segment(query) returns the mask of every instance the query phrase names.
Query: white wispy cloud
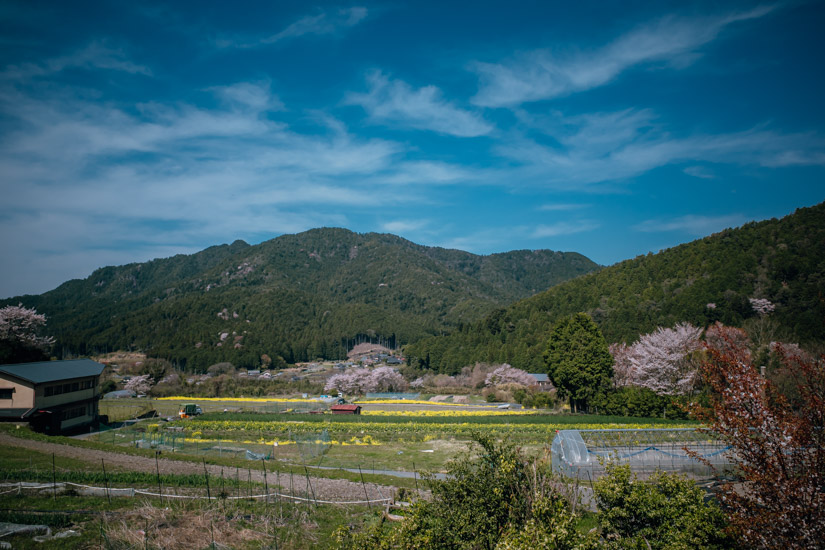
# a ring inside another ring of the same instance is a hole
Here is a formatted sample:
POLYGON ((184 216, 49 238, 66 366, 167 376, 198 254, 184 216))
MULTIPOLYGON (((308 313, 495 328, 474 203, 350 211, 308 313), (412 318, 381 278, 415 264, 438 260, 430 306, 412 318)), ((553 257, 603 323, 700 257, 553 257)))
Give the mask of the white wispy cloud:
POLYGON ((344 103, 351 105, 359 105, 365 109, 371 122, 432 131, 444 134, 462 137, 475 137, 490 134, 493 130, 493 126, 484 120, 479 114, 463 109, 444 99, 442 92, 435 86, 425 86, 417 89, 400 80, 393 80, 379 71, 373 71, 367 77, 368 93, 348 93, 344 103))
POLYGON ((9 65, 0 73, 0 77, 13 81, 22 81, 37 77, 43 77, 58 73, 70 68, 79 68, 93 70, 101 69, 148 76, 152 76, 152 71, 146 66, 133 62, 123 49, 111 47, 107 41, 93 41, 84 47, 68 55, 51 58, 43 62, 37 63, 28 63, 17 65, 9 65))
POLYGON ((591 220, 579 220, 575 221, 561 221, 551 224, 544 224, 536 226, 533 231, 531 236, 535 238, 541 238, 562 236, 591 231, 599 228, 600 224, 591 220))
POLYGON ((538 206, 538 210, 543 211, 572 211, 587 208, 591 205, 586 204, 576 203, 554 203, 550 204, 546 204, 538 206))
POLYGON ((429 220, 418 219, 416 220, 395 220, 382 224, 382 229, 391 233, 397 234, 421 230, 430 224, 429 220))
POLYGON ((520 55, 509 61, 499 63, 475 62, 469 67, 480 77, 480 89, 472 101, 478 105, 488 107, 505 107, 563 96, 605 85, 630 68, 649 62, 665 62, 673 66, 686 66, 697 56, 699 48, 714 40, 728 26, 734 23, 763 17, 774 10, 775 6, 764 5, 740 12, 703 17, 690 17, 670 16, 639 27, 601 48, 588 52, 558 53, 547 50, 537 50, 520 55))
POLYGON ((284 109, 283 103, 271 91, 271 85, 267 82, 241 82, 226 86, 219 86, 208 89, 216 94, 230 105, 237 107, 253 109, 260 112, 267 111, 279 111, 284 109))
POLYGON ((683 172, 688 175, 698 178, 703 179, 714 179, 716 176, 710 170, 703 166, 691 166, 684 168, 683 172))
POLYGON ((550 145, 522 136, 515 136, 508 142, 501 143, 494 148, 502 155, 520 162, 530 177, 548 186, 563 189, 572 189, 582 185, 626 180, 664 166, 686 162, 708 162, 771 167, 825 165, 825 139, 814 133, 783 134, 779 131, 758 127, 740 132, 705 135, 674 136, 650 110, 626 110, 610 113, 596 113, 567 117, 558 114, 546 120, 542 128, 555 140, 556 145, 550 145))
POLYGON ((251 235, 270 236, 325 225, 348 225, 348 211, 359 212, 418 200, 400 188, 375 184, 379 179, 415 182, 427 177, 448 181, 460 176, 448 164, 399 163, 405 148, 396 142, 353 136, 341 122, 327 116, 314 131, 297 132, 275 118, 284 107, 265 82, 243 82, 207 90, 222 100, 208 109, 190 103, 126 105, 97 101, 64 87, 57 93, 35 93, 7 82, 0 84, 0 195, 0 233, 21 235, 0 244, 0 255, 13 261, 39 262, 44 269, 28 280, 12 281, 4 276, 0 293, 41 292, 72 276, 88 275, 95 267, 121 262, 126 248, 136 255, 189 252, 209 245, 251 235), (83 258, 65 262, 66 270, 45 269, 49 261, 59 262, 72 253, 83 258))
POLYGON ((263 36, 248 36, 222 37, 215 42, 219 48, 252 48, 275 44, 284 41, 310 35, 320 36, 327 35, 333 35, 341 31, 352 27, 363 21, 368 15, 367 7, 352 7, 336 10, 322 11, 314 15, 304 16, 277 33, 263 36))
POLYGON ((433 161, 406 161, 397 165, 397 171, 380 178, 380 182, 395 185, 419 184, 424 185, 448 185, 471 181, 476 181, 483 177, 475 172, 457 165, 433 161))
POLYGON ((748 221, 747 217, 741 214, 732 214, 721 216, 688 215, 677 218, 665 220, 655 219, 645 221, 633 226, 634 230, 642 232, 664 232, 677 231, 696 236, 704 236, 732 227, 737 227, 748 221))

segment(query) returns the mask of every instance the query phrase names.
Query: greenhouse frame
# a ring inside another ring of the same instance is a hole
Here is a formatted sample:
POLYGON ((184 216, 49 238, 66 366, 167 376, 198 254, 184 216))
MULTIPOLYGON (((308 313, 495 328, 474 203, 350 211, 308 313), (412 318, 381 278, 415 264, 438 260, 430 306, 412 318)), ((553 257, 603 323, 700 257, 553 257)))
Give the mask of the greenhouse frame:
POLYGON ((644 477, 657 471, 675 472, 697 477, 715 476, 731 468, 730 447, 705 430, 684 428, 680 429, 611 429, 589 430, 559 430, 551 445, 552 467, 555 472, 567 477, 581 480, 596 479, 605 473, 605 464, 612 462, 629 465, 632 471, 644 477))

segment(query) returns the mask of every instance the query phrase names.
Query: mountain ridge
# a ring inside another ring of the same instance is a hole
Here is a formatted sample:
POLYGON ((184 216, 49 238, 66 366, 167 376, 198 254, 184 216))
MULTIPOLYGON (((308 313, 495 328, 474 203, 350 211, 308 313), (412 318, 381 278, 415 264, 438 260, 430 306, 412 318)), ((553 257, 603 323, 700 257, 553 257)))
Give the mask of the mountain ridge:
POLYGON ((562 283, 496 311, 484 319, 462 327, 448 336, 427 338, 411 344, 406 350, 415 366, 451 374, 464 365, 480 361, 507 362, 531 372, 543 372, 542 353, 546 338, 555 322, 565 316, 580 312, 590 313, 609 342, 631 341, 659 326, 670 327, 683 320, 702 327, 717 321, 730 325, 747 327, 760 319, 750 304, 749 298, 766 298, 777 306, 765 323, 771 325, 773 337, 804 343, 825 343, 825 202, 781 218, 749 223, 652 254, 636 257, 562 283))
POLYGON ((252 246, 242 241, 207 248, 194 254, 101 268, 85 279, 71 280, 44 294, 8 299, 9 304, 21 301, 49 317, 48 329, 57 339, 62 354, 138 348, 196 370, 216 362, 231 361, 240 365, 258 366, 263 355, 289 362, 342 356, 352 339, 379 337, 397 345, 450 330, 483 317, 486 313, 567 279, 600 267, 576 252, 516 251, 481 256, 462 251, 418 245, 395 235, 376 233, 359 234, 342 228, 319 228, 292 235, 285 235, 252 246))

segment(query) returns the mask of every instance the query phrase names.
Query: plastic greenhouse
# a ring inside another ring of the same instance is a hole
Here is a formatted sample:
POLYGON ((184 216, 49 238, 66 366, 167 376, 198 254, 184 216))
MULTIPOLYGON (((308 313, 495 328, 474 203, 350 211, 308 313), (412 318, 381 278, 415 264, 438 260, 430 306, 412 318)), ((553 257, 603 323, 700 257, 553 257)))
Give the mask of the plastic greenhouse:
POLYGON ((731 447, 714 438, 712 434, 689 428, 685 429, 616 429, 594 430, 559 430, 552 443, 551 450, 553 470, 565 476, 584 480, 597 478, 604 473, 604 462, 613 461, 630 465, 631 469, 638 474, 649 474, 658 470, 671 471, 697 476, 709 476, 730 466, 729 452, 731 447), (696 457, 690 455, 688 451, 695 453, 696 457))

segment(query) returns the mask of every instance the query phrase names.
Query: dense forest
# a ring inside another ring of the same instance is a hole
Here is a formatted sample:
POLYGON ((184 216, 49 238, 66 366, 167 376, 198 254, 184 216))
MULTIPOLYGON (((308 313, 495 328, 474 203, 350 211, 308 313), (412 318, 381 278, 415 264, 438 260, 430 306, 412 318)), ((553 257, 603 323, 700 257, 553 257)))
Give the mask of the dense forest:
POLYGON ((70 281, 43 295, 14 297, 0 304, 22 304, 48 316, 47 333, 55 337, 57 355, 89 354, 118 349, 146 351, 150 356, 165 358, 187 370, 204 370, 211 364, 227 361, 241 367, 275 366, 318 358, 341 359, 356 341, 375 340, 396 347, 433 335, 446 333, 483 318, 490 312, 566 280, 600 268, 581 254, 528 249, 480 257, 463 251, 421 246, 389 234, 357 234, 346 230, 325 228, 284 236, 253 246, 238 240, 231 245, 216 246, 194 254, 96 270, 87 279, 70 281))
POLYGON ((800 209, 785 218, 752 223, 654 254, 638 257, 564 283, 505 308, 496 310, 481 321, 466 324, 449 335, 426 338, 407 346, 406 351, 413 366, 454 375, 462 366, 478 362, 506 362, 530 372, 544 372, 542 353, 554 323, 561 318, 580 312, 589 313, 609 342, 630 342, 660 326, 670 327, 684 320, 702 328, 717 321, 727 325, 747 327, 759 322, 765 337, 803 344, 825 341, 825 207, 824 203, 813 207, 800 209), (768 320, 759 319, 748 298, 768 299, 777 306, 768 320))

